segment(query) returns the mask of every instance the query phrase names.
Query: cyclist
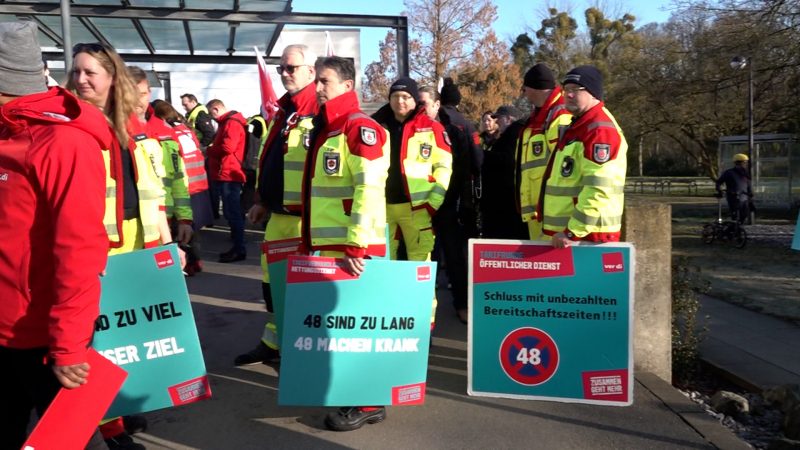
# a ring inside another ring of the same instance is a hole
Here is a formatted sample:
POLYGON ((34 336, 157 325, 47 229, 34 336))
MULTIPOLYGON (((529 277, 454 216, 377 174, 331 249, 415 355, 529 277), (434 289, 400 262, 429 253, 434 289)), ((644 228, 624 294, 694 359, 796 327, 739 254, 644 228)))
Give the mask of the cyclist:
POLYGON ((726 191, 726 199, 732 219, 741 224, 750 216, 750 205, 753 195, 750 175, 747 166, 749 159, 747 155, 742 153, 738 153, 733 156, 734 167, 724 171, 716 182, 717 198, 723 197, 720 187, 724 182, 726 191))

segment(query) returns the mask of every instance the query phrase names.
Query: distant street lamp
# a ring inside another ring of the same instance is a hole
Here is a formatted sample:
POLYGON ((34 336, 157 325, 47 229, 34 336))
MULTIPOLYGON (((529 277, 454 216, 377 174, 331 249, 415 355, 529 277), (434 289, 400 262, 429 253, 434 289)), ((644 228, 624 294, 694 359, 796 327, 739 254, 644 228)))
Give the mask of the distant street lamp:
MULTIPOLYGON (((730 63, 731 68, 735 70, 748 68, 748 149, 748 156, 750 160, 748 167, 752 177, 758 171, 753 171, 752 167, 755 162, 754 157, 755 148, 754 143, 754 115, 753 110, 754 100, 753 77, 753 65, 752 58, 748 58, 741 56, 735 56, 730 63)), ((753 184, 758 185, 757 179, 753 178, 753 184)))

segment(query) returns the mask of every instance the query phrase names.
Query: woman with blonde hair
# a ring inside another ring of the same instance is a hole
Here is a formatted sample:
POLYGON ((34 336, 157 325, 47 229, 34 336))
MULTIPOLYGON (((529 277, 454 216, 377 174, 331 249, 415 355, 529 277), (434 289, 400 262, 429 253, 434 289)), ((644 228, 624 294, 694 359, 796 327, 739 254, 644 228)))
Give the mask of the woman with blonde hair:
MULTIPOLYGON (((138 93, 123 61, 113 48, 99 43, 80 43, 73 47, 73 65, 66 87, 82 99, 95 106, 103 112, 116 137, 110 148, 103 151, 106 174, 106 204, 104 222, 109 241, 109 255, 123 253, 170 243, 172 239, 164 208, 164 190, 156 162, 160 162, 161 148, 157 141, 146 137, 144 126, 139 120, 135 112, 138 101, 138 93)), ((147 426, 143 417, 134 416, 127 424, 121 417, 103 422, 100 429, 110 449, 143 450, 143 445, 133 442, 126 430, 126 426, 136 422, 140 430, 147 426)), ((183 252, 179 250, 182 266, 184 258, 183 252)))
POLYGON ((76 44, 73 48, 73 67, 66 86, 82 99, 98 107, 105 115, 117 138, 112 147, 103 153, 107 172, 106 225, 111 246, 110 254, 122 253, 138 249, 151 247, 172 241, 164 210, 164 191, 157 172, 158 166, 150 162, 154 155, 160 155, 160 147, 157 141, 146 137, 143 126, 134 112, 139 98, 135 85, 127 72, 125 64, 113 48, 98 43, 76 44))

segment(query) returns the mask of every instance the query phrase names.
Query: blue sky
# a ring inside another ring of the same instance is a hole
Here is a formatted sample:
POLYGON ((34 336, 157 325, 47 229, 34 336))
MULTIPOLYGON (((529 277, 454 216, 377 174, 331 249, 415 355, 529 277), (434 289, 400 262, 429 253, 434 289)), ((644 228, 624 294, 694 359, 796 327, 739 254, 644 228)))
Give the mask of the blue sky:
MULTIPOLYGON (((518 0, 498 0, 493 3, 498 6, 498 18, 494 25, 495 32, 503 41, 510 41, 520 33, 538 28, 548 5, 556 2, 525 2, 518 0), (528 3, 526 7, 520 8, 520 3, 528 3)), ((404 8, 402 0, 384 0, 379 2, 374 0, 346 0, 335 2, 328 0, 292 0, 294 12, 338 13, 343 14, 400 15, 404 8)), ((670 15, 671 0, 651 0, 645 1, 617 0, 612 8, 618 9, 621 13, 630 12, 637 17, 637 27, 652 22, 666 22, 670 15)), ((376 28, 361 28, 361 58, 363 67, 378 58, 378 44, 385 36, 388 30, 376 28)), ((598 1, 574 0, 570 9, 574 17, 582 24, 584 10, 598 1)), ((567 7, 556 3, 556 7, 564 11, 567 7)), ((605 11, 610 15, 614 11, 605 11)))

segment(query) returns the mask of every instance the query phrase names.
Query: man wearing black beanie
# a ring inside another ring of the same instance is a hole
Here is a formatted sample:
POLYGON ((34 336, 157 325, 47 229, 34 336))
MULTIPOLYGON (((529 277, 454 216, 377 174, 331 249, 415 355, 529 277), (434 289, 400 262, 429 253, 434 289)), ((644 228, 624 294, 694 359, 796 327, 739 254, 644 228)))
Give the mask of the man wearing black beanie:
POLYGON ((536 220, 536 214, 541 188, 542 179, 549 159, 557 143, 560 129, 566 128, 570 124, 572 116, 565 108, 562 89, 556 85, 554 75, 547 65, 540 63, 530 68, 524 76, 523 94, 534 108, 521 134, 516 156, 517 168, 515 175, 517 180, 519 208, 523 222, 527 223, 530 240, 542 240, 541 221, 536 220))
MULTIPOLYGON (((390 164, 386 186, 386 217, 390 235, 390 259, 397 259, 401 237, 405 245, 407 261, 429 261, 434 243, 432 219, 444 201, 452 173, 452 156, 449 138, 442 125, 426 115, 425 105, 420 102, 417 84, 412 78, 402 77, 391 85, 389 93, 389 103, 380 108, 372 118, 388 131, 390 144, 390 164)), ((436 299, 433 304, 432 326, 435 315, 436 299)))
POLYGON ((570 246, 576 240, 595 242, 619 242, 624 201, 627 144, 622 131, 602 101, 603 91, 603 76, 594 66, 580 66, 571 70, 562 81, 566 107, 574 117, 570 126, 564 131, 548 164, 543 180, 543 190, 536 218, 542 222, 544 235, 552 236, 553 247, 560 248, 570 246))

